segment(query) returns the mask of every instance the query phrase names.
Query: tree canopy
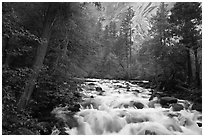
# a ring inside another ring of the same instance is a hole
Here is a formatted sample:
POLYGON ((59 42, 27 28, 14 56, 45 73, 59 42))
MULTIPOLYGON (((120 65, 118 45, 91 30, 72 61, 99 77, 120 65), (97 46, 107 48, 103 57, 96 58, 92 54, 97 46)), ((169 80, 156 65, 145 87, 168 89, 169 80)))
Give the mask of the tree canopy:
MULTIPOLYGON (((38 127, 34 126, 42 122, 49 122, 53 119, 46 119, 43 117, 51 117, 50 112, 57 106, 74 106, 81 101, 82 96, 79 94, 81 81, 77 78, 123 79, 124 80, 149 80, 155 89, 172 95, 185 97, 184 98, 200 103, 202 74, 202 44, 202 5, 198 2, 160 2, 156 3, 152 2, 137 3, 129 2, 47 2, 2 2, 2 86, 3 134, 15 134, 17 128, 22 127, 27 128, 36 134, 47 134, 51 131, 45 131, 39 132, 38 127)), ((50 124, 54 127, 56 124, 53 120, 50 124)))

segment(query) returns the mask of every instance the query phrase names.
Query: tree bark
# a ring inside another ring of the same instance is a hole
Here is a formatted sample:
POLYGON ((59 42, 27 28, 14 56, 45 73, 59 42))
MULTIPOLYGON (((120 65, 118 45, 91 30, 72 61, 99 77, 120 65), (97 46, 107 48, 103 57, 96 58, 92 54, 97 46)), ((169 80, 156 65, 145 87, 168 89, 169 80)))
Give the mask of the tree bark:
POLYGON ((2 42, 2 51, 4 58, 4 62, 3 63, 5 68, 9 67, 10 63, 11 65, 12 59, 12 54, 11 54, 15 47, 14 45, 9 43, 9 39, 10 40, 12 41, 13 39, 12 38, 8 39, 9 38, 4 39, 3 37, 2 42))
POLYGON ((2 37, 2 62, 5 67, 7 67, 9 63, 8 64, 10 57, 7 56, 11 56, 7 53, 7 51, 9 48, 8 44, 9 40, 10 39, 6 37, 2 37))
POLYGON ((42 34, 41 38, 42 40, 40 44, 37 49, 35 63, 34 61, 33 67, 33 71, 31 75, 26 82, 25 88, 23 93, 21 96, 19 101, 17 105, 19 111, 20 110, 25 109, 26 106, 31 96, 38 77, 40 71, 43 66, 43 62, 46 54, 47 48, 49 43, 50 37, 51 32, 53 23, 55 19, 56 12, 54 3, 50 3, 48 6, 47 13, 45 17, 42 34))
POLYGON ((196 84, 199 88, 201 86, 201 82, 199 73, 200 71, 198 60, 197 49, 194 49, 195 63, 195 72, 196 80, 196 84))
POLYGON ((11 54, 7 54, 5 59, 4 66, 5 68, 9 68, 9 67, 11 63, 12 58, 11 54))
POLYGON ((126 49, 126 78, 128 81, 129 77, 129 59, 128 55, 129 49, 128 36, 127 32, 125 35, 126 39, 125 41, 126 47, 125 51, 126 49))
POLYGON ((2 55, 5 56, 5 49, 7 48, 9 39, 8 37, 2 37, 2 55))
POLYGON ((188 76, 187 81, 188 85, 190 85, 192 81, 192 71, 191 60, 190 53, 190 49, 188 49, 186 50, 187 54, 187 64, 188 76))
POLYGON ((131 60, 132 54, 132 50, 131 52, 132 48, 131 50, 132 46, 131 47, 132 43, 132 39, 131 41, 132 35, 131 31, 132 31, 130 27, 130 35, 129 40, 130 38, 129 42, 129 46, 130 44, 129 49, 129 53, 130 51, 129 56, 129 75, 128 76, 130 80, 131 76, 131 63, 132 61, 131 62, 132 58, 131 60))

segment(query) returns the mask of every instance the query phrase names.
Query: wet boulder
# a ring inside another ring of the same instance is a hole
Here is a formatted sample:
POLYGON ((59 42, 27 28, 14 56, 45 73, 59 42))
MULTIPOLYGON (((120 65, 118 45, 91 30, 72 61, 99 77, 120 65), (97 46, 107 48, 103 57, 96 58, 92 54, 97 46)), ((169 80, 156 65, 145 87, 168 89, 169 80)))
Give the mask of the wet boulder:
POLYGON ((197 125, 200 127, 202 127, 202 123, 201 122, 197 122, 197 125))
POLYGON ((136 107, 138 109, 143 109, 144 108, 144 104, 143 104, 140 102, 134 101, 130 101, 130 102, 129 106, 134 107, 136 107))
POLYGON ((184 109, 184 106, 180 104, 176 103, 175 103, 171 105, 173 111, 179 111, 184 109))
POLYGON ((141 93, 141 91, 137 89, 133 89, 135 90, 131 90, 132 92, 141 93))
POLYGON ((178 99, 173 97, 162 97, 159 99, 159 103, 163 106, 161 107, 166 107, 170 105, 170 104, 177 103, 178 99))
POLYGON ((105 91, 100 87, 96 87, 96 91, 100 93, 97 95, 103 95, 103 94, 105 91))
POLYGON ((169 111, 167 114, 167 115, 169 118, 178 117, 179 115, 179 113, 173 113, 169 111))
POLYGON ((128 108, 129 106, 129 104, 123 104, 124 109, 125 108, 128 108))
POLYGON ((101 93, 97 94, 102 96, 103 94, 103 92, 99 92, 101 93))
POLYGON ((153 131, 149 130, 145 130, 145 135, 155 135, 157 134, 153 131))
POLYGON ((98 109, 99 105, 99 102, 98 104, 97 99, 96 101, 92 95, 91 97, 85 100, 84 101, 81 105, 84 109, 85 108, 92 109, 90 108, 98 109))
POLYGON ((96 87, 96 91, 101 92, 103 91, 101 87, 96 87))
POLYGON ((96 84, 92 83, 88 83, 89 86, 94 86, 96 84))
POLYGON ((134 102, 133 105, 135 107, 138 109, 143 109, 144 108, 144 104, 143 104, 140 102, 134 102))

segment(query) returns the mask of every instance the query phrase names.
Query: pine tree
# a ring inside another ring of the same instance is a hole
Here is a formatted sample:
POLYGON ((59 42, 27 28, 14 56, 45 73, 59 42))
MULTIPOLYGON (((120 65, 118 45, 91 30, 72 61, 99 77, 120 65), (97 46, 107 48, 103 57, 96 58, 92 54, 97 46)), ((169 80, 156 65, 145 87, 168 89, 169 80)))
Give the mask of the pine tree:
POLYGON ((162 46, 165 46, 167 41, 166 42, 168 35, 168 30, 169 26, 168 19, 168 12, 166 8, 167 6, 168 5, 163 2, 160 5, 160 6, 157 12, 156 16, 153 17, 150 22, 151 22, 152 27, 150 31, 151 36, 156 37, 158 37, 162 46))
POLYGON ((132 43, 133 45, 132 38, 133 29, 132 26, 132 19, 134 16, 134 9, 133 11, 132 7, 128 7, 127 11, 123 14, 125 14, 125 18, 122 21, 121 27, 121 31, 120 36, 121 34, 125 42, 125 49, 126 65, 127 77, 129 80, 130 76, 130 69, 131 61, 131 57, 132 43))
POLYGON ((201 24, 202 17, 201 16, 202 12, 201 5, 199 2, 192 2, 186 3, 179 2, 181 3, 176 3, 171 11, 170 22, 175 25, 174 30, 174 35, 180 37, 180 42, 185 45, 186 49, 187 58, 188 78, 188 84, 191 84, 192 80, 192 70, 191 61, 190 50, 194 50, 195 60, 196 76, 197 86, 199 86, 201 85, 199 73, 199 67, 198 63, 197 52, 198 48, 200 45, 198 41, 202 38, 200 38, 201 35, 198 28, 201 24))

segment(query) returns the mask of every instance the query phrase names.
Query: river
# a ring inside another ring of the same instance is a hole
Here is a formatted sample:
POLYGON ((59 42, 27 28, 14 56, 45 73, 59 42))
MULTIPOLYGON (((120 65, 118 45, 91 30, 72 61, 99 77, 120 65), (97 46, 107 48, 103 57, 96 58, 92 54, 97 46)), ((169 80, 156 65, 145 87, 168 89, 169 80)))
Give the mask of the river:
MULTIPOLYGON (((72 135, 198 135, 202 134, 202 126, 199 127, 197 123, 202 123, 202 116, 201 112, 196 111, 185 108, 181 110, 174 111, 172 107, 168 108, 163 108, 159 103, 155 103, 155 100, 149 101, 150 96, 151 94, 150 89, 146 89, 141 87, 136 84, 131 84, 130 82, 119 80, 90 79, 86 79, 87 82, 81 85, 82 89, 81 93, 85 95, 81 107, 80 111, 75 114, 74 117, 78 122, 78 126, 73 128, 66 128, 66 132, 72 135)), ((179 100, 180 104, 185 105, 185 100, 179 100)))

